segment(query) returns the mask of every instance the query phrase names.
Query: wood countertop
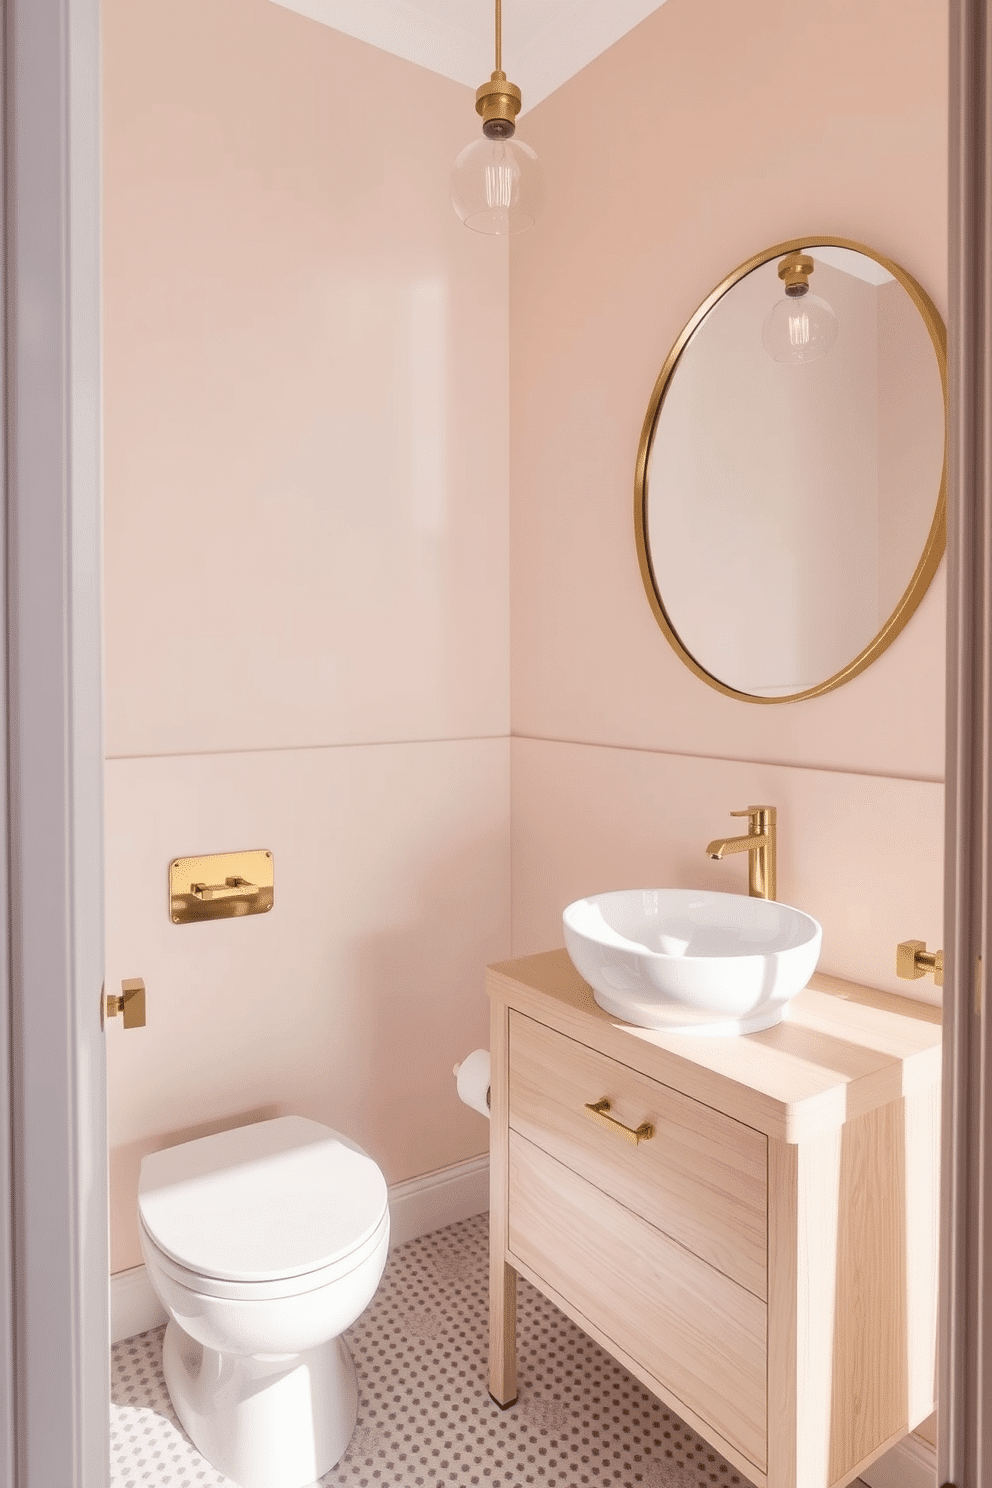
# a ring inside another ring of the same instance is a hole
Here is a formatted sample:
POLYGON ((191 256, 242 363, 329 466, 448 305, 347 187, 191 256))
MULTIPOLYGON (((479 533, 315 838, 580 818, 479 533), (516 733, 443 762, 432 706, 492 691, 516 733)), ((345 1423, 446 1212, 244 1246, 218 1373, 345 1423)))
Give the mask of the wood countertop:
POLYGON ((580 1042, 592 1044, 619 1062, 724 1112, 775 1139, 795 1143, 941 1081, 941 1011, 937 1007, 819 974, 790 1002, 783 1022, 762 1032, 732 1037, 694 1036, 642 1028, 620 1021, 597 1004, 563 948, 497 964, 487 969, 489 995, 580 1042))

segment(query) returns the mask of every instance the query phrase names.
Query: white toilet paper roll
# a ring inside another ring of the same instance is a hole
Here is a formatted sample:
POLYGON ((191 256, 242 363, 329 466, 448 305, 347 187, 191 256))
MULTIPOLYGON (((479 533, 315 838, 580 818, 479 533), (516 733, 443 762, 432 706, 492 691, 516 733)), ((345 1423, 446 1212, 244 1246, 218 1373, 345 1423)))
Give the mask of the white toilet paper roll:
POLYGON ((478 1049, 472 1052, 459 1064, 454 1067, 458 1097, 467 1105, 489 1119, 490 1054, 488 1050, 478 1049))

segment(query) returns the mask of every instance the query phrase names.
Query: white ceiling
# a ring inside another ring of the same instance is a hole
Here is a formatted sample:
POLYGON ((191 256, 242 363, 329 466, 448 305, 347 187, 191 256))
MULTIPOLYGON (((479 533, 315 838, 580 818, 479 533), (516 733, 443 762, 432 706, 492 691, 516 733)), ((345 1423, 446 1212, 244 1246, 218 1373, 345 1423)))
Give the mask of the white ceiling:
POLYGON ((893 281, 893 276, 877 261, 856 251, 828 245, 817 245, 807 250, 815 259, 841 270, 877 287, 885 283, 893 281))
MULTIPOLYGON (((475 89, 491 75, 494 59, 494 0, 273 0, 280 5, 475 89)), ((509 78, 522 89, 524 110, 537 104, 661 5, 665 0, 503 0, 503 67, 509 78)))

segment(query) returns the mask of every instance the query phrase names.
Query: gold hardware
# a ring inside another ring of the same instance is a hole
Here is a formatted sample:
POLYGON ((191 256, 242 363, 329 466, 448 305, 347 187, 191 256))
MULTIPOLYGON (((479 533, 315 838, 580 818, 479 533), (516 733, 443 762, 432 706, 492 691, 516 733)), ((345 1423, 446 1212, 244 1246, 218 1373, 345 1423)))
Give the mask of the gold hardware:
POLYGON ((938 309, 919 283, 897 263, 857 241, 826 235, 781 242, 751 257, 727 276, 700 304, 668 353, 654 387, 642 425, 635 466, 634 519, 638 564, 645 593, 658 626, 678 657, 700 680, 726 696, 753 704, 776 705, 817 697, 845 684, 871 665, 896 639, 919 605, 941 561, 946 543, 947 460, 945 456, 931 524, 917 565, 907 588, 876 635, 849 663, 818 684, 792 693, 772 696, 749 693, 729 685, 708 671, 684 645, 668 613, 652 563, 648 533, 648 463, 654 434, 669 386, 688 343, 718 301, 754 270, 773 259, 818 246, 842 247, 869 257, 890 273, 910 296, 925 325, 935 352, 946 409, 947 395, 947 333, 938 309))
POLYGON ((479 87, 476 93, 476 109, 483 120, 483 134, 490 139, 508 139, 514 135, 516 117, 522 105, 522 92, 515 84, 508 82, 502 67, 501 26, 501 0, 495 0, 495 67, 490 80, 479 87))
POLYGON ((897 976, 904 979, 913 980, 933 974, 935 985, 939 987, 943 986, 943 951, 927 952, 925 940, 910 940, 897 945, 896 968, 897 976))
POLYGON ((748 835, 726 839, 717 839, 709 843, 705 851, 711 858, 718 860, 729 854, 747 851, 749 855, 749 896, 775 900, 777 891, 777 812, 774 806, 751 806, 743 810, 730 812, 731 817, 747 817, 749 821, 748 835))
POLYGON ((169 864, 170 917, 175 924, 183 924, 263 913, 271 909, 274 901, 274 867, 272 853, 265 849, 196 857, 177 858, 169 864))
POLYGON ((242 895, 250 897, 262 892, 261 888, 238 876, 226 878, 224 885, 215 885, 209 886, 202 883, 192 883, 191 888, 192 893, 203 902, 235 897, 242 895))
POLYGON ((800 297, 809 291, 809 278, 815 268, 814 260, 808 255, 800 252, 793 252, 782 259, 778 268, 778 276, 783 281, 786 295, 790 297, 800 297))
POLYGON ((627 1126, 608 1114, 611 1108, 611 1102, 607 1097, 592 1103, 585 1103, 585 1109, 590 1117, 631 1144, 636 1146, 642 1141, 648 1140, 654 1136, 654 1126, 648 1122, 641 1123, 636 1129, 627 1126))
POLYGON ((104 994, 102 1000, 102 1023, 119 1015, 123 1016, 123 1025, 126 1030, 146 1026, 146 991, 143 979, 136 978, 122 980, 122 994, 104 994))
POLYGON ((494 70, 489 82, 480 85, 476 94, 476 108, 483 120, 483 132, 488 138, 503 139, 510 138, 515 132, 515 119, 522 105, 522 95, 519 87, 507 81, 506 74, 500 70, 494 70))

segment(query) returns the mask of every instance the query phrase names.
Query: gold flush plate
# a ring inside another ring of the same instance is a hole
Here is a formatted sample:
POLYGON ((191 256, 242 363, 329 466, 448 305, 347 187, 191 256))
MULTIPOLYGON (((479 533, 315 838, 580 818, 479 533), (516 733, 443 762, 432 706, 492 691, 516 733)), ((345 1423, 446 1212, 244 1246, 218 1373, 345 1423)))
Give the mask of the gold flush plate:
POLYGON ((170 916, 175 924, 184 924, 264 913, 274 906, 274 866, 272 853, 267 850, 249 850, 238 852, 179 858, 171 861, 169 871, 170 916))

